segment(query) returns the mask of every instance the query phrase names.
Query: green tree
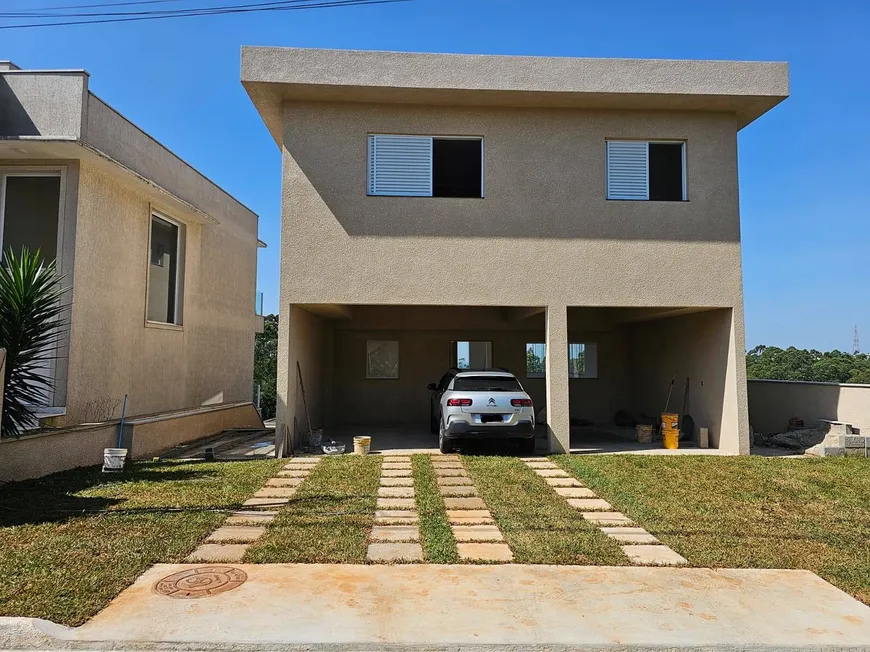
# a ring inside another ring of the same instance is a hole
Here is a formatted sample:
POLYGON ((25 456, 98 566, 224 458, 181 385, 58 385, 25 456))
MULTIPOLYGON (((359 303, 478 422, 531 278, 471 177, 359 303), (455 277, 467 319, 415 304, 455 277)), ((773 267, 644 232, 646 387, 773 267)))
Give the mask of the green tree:
POLYGON ((765 379, 843 383, 870 383, 870 358, 865 354, 850 354, 835 350, 828 352, 822 352, 815 350, 802 350, 792 347, 785 349, 762 345, 750 350, 746 355, 747 377, 751 379, 765 379))
POLYGON ((52 380, 46 372, 51 360, 55 359, 57 347, 66 330, 58 319, 66 308, 61 301, 66 291, 61 285, 54 261, 45 262, 39 250, 33 251, 23 248, 20 254, 7 250, 0 265, 0 347, 6 350, 2 419, 0 427, 3 436, 18 436, 34 420, 36 408, 44 406, 52 388, 52 380))
POLYGON ((527 374, 536 373, 546 373, 545 364, 546 356, 541 357, 536 354, 532 346, 529 346, 527 350, 527 374))
POLYGON ((264 332, 255 335, 254 386, 255 396, 258 384, 260 388, 260 405, 263 419, 272 419, 275 415, 276 409, 277 385, 278 315, 274 314, 264 316, 264 332))

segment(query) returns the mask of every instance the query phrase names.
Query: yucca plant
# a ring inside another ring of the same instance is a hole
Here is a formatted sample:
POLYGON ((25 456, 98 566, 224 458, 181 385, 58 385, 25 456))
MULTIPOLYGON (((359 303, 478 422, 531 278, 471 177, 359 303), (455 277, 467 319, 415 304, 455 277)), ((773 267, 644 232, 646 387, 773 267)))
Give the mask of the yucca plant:
POLYGON ((7 249, 0 266, 0 348, 6 349, 6 357, 1 428, 1 436, 19 436, 28 423, 32 422, 35 408, 45 404, 47 396, 53 388, 52 379, 46 376, 45 369, 50 360, 55 359, 58 346, 66 331, 59 317, 67 307, 61 302, 66 291, 61 285, 55 261, 46 262, 38 249, 34 251, 23 248, 19 254, 7 249))

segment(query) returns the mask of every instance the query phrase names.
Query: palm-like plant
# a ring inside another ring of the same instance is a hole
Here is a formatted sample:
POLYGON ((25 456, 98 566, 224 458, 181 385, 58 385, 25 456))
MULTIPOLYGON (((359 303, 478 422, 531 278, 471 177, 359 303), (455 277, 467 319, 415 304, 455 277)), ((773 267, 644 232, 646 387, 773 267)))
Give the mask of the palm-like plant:
POLYGON ((18 256, 10 249, 5 253, 0 269, 0 348, 6 349, 5 381, 3 387, 3 410, 0 432, 4 436, 18 436, 34 418, 34 409, 45 403, 48 395, 53 388, 51 379, 45 373, 46 364, 56 357, 57 346, 66 332, 57 319, 67 307, 60 302, 66 291, 61 285, 54 261, 45 262, 39 250, 31 251, 24 247, 18 256))

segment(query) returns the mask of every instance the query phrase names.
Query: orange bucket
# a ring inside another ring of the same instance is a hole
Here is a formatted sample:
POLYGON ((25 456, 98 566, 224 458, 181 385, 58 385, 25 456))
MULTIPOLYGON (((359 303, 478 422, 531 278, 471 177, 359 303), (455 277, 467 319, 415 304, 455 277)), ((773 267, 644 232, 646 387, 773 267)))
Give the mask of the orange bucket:
POLYGON ((661 430, 665 449, 678 449, 679 445, 679 415, 675 413, 661 413, 661 430))

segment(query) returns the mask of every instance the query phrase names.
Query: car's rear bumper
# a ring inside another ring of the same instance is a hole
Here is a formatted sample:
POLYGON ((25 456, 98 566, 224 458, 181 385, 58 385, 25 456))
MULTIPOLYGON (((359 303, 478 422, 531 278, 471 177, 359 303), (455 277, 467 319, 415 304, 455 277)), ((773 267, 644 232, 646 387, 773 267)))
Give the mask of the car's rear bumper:
POLYGON ((451 421, 444 435, 449 439, 474 438, 485 439, 489 438, 494 439, 517 438, 528 439, 535 437, 535 430, 531 421, 524 420, 512 425, 490 424, 492 425, 473 424, 463 421, 451 421))

